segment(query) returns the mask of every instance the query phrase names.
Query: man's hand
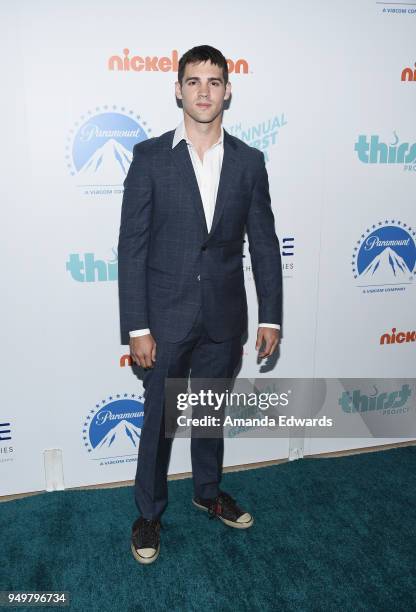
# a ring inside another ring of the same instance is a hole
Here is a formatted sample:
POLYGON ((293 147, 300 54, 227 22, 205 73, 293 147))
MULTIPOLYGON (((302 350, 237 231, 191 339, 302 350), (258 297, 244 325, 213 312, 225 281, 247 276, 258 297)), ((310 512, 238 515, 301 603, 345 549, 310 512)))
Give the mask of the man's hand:
POLYGON ((264 342, 265 346, 263 351, 259 353, 259 357, 262 358, 267 357, 273 354, 278 345, 280 337, 280 330, 272 328, 264 327, 259 327, 257 332, 256 351, 258 351, 264 342))
POLYGON ((130 338, 130 351, 133 361, 143 368, 152 368, 153 364, 156 360, 156 343, 151 334, 145 334, 147 335, 130 338))

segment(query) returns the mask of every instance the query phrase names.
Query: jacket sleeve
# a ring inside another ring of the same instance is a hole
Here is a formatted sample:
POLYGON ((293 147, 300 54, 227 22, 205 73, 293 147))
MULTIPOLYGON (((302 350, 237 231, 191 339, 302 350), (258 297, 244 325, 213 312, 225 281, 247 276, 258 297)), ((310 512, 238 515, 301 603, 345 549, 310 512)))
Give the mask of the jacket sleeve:
POLYGON ((120 319, 121 330, 122 334, 126 334, 130 331, 149 327, 147 308, 147 292, 146 269, 149 242, 152 207, 152 185, 146 157, 140 144, 134 147, 133 154, 133 159, 124 182, 124 186, 118 247, 118 256, 120 319))
POLYGON ((264 321, 281 325, 282 319, 282 268, 279 241, 276 234, 274 217, 271 206, 268 177, 263 152, 259 152, 259 161, 256 173, 246 225, 250 253, 258 300, 258 314, 259 322, 264 321))

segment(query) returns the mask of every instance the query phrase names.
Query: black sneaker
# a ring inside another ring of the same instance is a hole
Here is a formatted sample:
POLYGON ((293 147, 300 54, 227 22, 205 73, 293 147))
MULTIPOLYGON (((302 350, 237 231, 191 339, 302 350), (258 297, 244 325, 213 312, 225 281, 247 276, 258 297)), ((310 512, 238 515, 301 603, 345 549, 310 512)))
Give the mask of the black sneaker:
POLYGON ((138 562, 144 564, 149 564, 155 561, 159 555, 160 547, 160 532, 161 524, 159 519, 150 520, 139 517, 133 524, 132 528, 131 547, 133 555, 138 562))
POLYGON ((243 510, 237 505, 235 500, 228 494, 220 491, 216 498, 209 499, 205 499, 198 497, 192 500, 193 504, 198 508, 202 510, 207 511, 210 518, 218 517, 222 522, 231 527, 241 529, 245 529, 251 527, 255 519, 247 512, 243 510))

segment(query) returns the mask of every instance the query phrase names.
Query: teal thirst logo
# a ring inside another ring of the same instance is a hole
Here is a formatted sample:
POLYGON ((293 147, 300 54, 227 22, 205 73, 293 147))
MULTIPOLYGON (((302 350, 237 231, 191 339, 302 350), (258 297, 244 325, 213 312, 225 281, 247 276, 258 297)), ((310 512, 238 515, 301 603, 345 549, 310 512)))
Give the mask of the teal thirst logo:
POLYGON ((411 395, 411 390, 408 384, 404 384, 399 391, 385 392, 379 393, 378 389, 374 386, 374 395, 365 395, 358 389, 351 392, 344 391, 338 402, 344 412, 349 413, 359 413, 371 411, 382 411, 382 414, 391 414, 407 412, 409 408, 404 409, 406 404, 411 395))
POLYGON ((394 130, 394 140, 390 143, 386 143, 381 141, 378 135, 367 136, 362 134, 358 136, 354 149, 357 153, 358 158, 362 163, 369 164, 404 164, 404 170, 411 171, 416 171, 416 143, 402 142, 394 130))
POLYGON ((105 105, 101 107, 96 107, 94 111, 89 110, 76 121, 67 138, 65 149, 65 157, 66 165, 71 176, 75 178, 77 186, 83 189, 85 195, 122 194, 122 186, 132 160, 134 145, 147 139, 151 130, 140 116, 132 110, 128 110, 124 107, 119 108, 115 105, 105 105))
POLYGON ((66 269, 74 281, 81 282, 95 282, 118 281, 118 260, 117 251, 113 248, 113 258, 108 260, 97 259, 93 253, 85 253, 81 255, 77 253, 70 254, 66 263, 66 269))

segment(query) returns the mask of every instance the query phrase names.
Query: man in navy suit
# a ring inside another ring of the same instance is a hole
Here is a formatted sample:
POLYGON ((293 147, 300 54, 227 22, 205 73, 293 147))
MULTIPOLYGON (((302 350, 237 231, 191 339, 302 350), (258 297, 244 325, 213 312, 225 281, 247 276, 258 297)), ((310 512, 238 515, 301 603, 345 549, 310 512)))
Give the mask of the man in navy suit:
MULTIPOLYGON (((278 345, 282 306, 282 279, 280 251, 271 208, 267 173, 263 153, 226 132, 222 127, 223 108, 231 93, 226 60, 220 51, 206 45, 192 48, 180 59, 175 92, 183 107, 183 121, 176 129, 137 144, 129 171, 125 180, 118 251, 120 312, 122 333, 129 334, 132 359, 144 369, 145 406, 135 485, 135 500, 140 513, 132 528, 132 552, 139 563, 151 563, 157 558, 160 548, 160 518, 167 504, 167 475, 172 439, 165 437, 164 390, 165 378, 231 379, 241 357, 243 335, 247 326, 247 307, 242 260, 244 232, 247 232, 259 306, 259 323, 256 345, 262 358, 272 355, 278 345)), ((223 438, 196 438, 191 439, 191 451, 195 506, 222 520, 228 526, 243 529, 252 526, 253 516, 238 506, 236 500, 219 488, 222 470, 223 438)))

